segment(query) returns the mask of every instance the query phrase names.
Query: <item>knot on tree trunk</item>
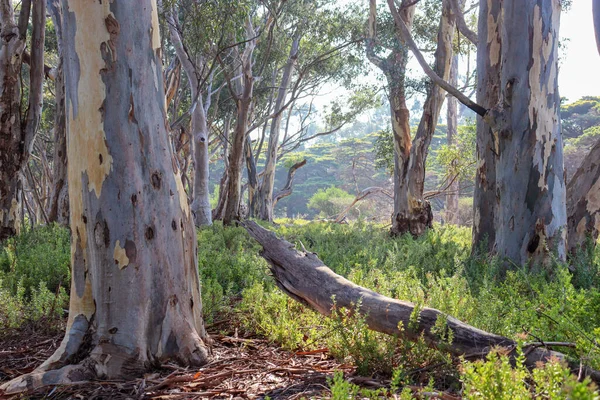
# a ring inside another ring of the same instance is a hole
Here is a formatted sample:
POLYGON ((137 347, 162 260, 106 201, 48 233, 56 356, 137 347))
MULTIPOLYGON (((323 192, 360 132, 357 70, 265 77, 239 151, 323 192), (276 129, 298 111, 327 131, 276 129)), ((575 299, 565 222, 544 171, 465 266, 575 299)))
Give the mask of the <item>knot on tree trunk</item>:
POLYGON ((394 217, 394 221, 390 233, 393 236, 398 236, 409 232, 415 238, 420 236, 428 229, 433 227, 433 215, 430 203, 426 200, 422 200, 419 207, 413 207, 411 211, 397 213, 394 217))

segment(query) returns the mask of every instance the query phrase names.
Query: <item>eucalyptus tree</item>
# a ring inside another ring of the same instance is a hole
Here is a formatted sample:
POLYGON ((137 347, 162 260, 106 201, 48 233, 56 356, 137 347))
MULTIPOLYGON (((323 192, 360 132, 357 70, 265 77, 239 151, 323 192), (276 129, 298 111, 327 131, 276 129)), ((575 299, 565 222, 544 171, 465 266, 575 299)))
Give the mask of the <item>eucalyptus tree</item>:
POLYGON ((60 0, 48 0, 48 9, 53 21, 56 34, 56 38, 58 57, 58 64, 56 67, 54 86, 55 103, 54 120, 54 129, 53 178, 53 183, 48 205, 48 218, 49 222, 55 222, 65 226, 69 226, 69 208, 67 166, 68 164, 66 143, 67 141, 66 128, 65 92, 63 66, 63 54, 62 31, 63 18, 60 0))
POLYGON ((209 113, 211 106, 219 106, 212 101, 216 91, 211 90, 219 72, 217 58, 227 51, 223 48, 226 37, 233 34, 245 17, 247 4, 243 2, 234 3, 230 1, 210 2, 201 2, 186 0, 163 1, 164 13, 171 46, 172 46, 185 74, 189 88, 189 112, 191 123, 191 134, 190 151, 194 168, 192 202, 191 206, 197 226, 212 225, 209 178, 209 113))
POLYGON ((197 268, 197 242, 192 218, 178 168, 169 143, 160 52, 161 44, 156 0, 106 2, 64 0, 63 42, 67 109, 69 189, 72 240, 71 249, 71 290, 69 316, 64 339, 54 354, 33 372, 6 384, 0 388, 9 393, 44 385, 74 382, 98 377, 108 379, 135 377, 163 362, 173 361, 183 365, 199 366, 207 361, 206 337, 202 316, 200 290, 197 268))
POLYGON ((42 110, 44 69, 44 50, 46 7, 46 0, 32 1, 28 0, 22 1, 18 18, 16 21, 13 0, 0 0, 0 36, 2 40, 0 51, 0 242, 19 232, 22 218, 22 205, 23 187, 22 176, 30 155, 37 131, 42 110), (30 14, 33 26, 31 42, 32 51, 29 57, 29 82, 26 113, 21 105, 22 96, 25 89, 22 85, 22 67, 24 60, 30 14))
MULTIPOLYGON (((394 29, 396 49, 392 48, 385 60, 373 55, 374 48, 376 10, 375 0, 371 0, 369 23, 369 40, 367 40, 367 53, 370 60, 386 73, 390 100, 395 159, 394 178, 394 210, 391 233, 395 235, 409 232, 416 237, 422 234, 432 225, 433 217, 430 204, 424 197, 425 164, 429 146, 436 126, 444 98, 442 90, 430 81, 426 88, 427 94, 418 128, 414 140, 410 137, 409 112, 406 106, 406 66, 408 50, 404 36, 394 29), (391 74, 400 74, 396 78, 391 74)), ((447 0, 439 4, 430 2, 426 4, 428 14, 441 15, 437 29, 434 67, 436 74, 448 80, 453 52, 453 38, 455 27, 455 18, 451 2, 447 0)), ((403 24, 407 30, 414 29, 427 33, 428 26, 422 23, 413 25, 415 4, 411 2, 401 2, 398 6, 393 0, 387 2, 395 25, 403 24)))
MULTIPOLYGON (((405 45, 403 40, 398 40, 397 36, 393 34, 393 25, 389 19, 378 18, 377 5, 376 0, 370 0, 367 41, 365 41, 366 53, 370 62, 384 73, 387 84, 387 93, 389 101, 394 151, 394 211, 392 217, 392 234, 399 234, 403 229, 399 221, 405 213, 401 206, 400 194, 403 189, 402 184, 402 177, 405 176, 411 146, 410 123, 410 115, 406 101, 407 96, 406 85, 406 70, 408 62, 408 49, 405 45), (385 22, 385 29, 380 29, 385 22)), ((398 12, 407 28, 411 29, 413 22, 415 10, 414 2, 407 0, 401 0, 398 12)))
POLYGON ((557 0, 544 2, 505 0, 487 2, 501 19, 489 18, 480 21, 480 31, 495 34, 490 38, 479 37, 480 44, 489 43, 485 51, 492 65, 499 65, 499 79, 497 87, 487 86, 483 90, 490 90, 485 96, 493 106, 488 108, 474 102, 436 74, 425 61, 411 37, 408 28, 399 21, 398 27, 427 75, 435 82, 477 113, 491 128, 495 161, 494 175, 495 179, 495 214, 484 214, 477 210, 475 218, 491 218, 494 222, 494 251, 509 261, 504 266, 529 264, 549 267, 553 254, 564 260, 566 255, 566 189, 563 166, 563 150, 559 114, 560 98, 558 92, 558 30, 562 3, 557 0), (497 28, 500 20, 503 28, 497 28))
POLYGON ((256 81, 255 70, 255 51, 260 40, 265 40, 268 46, 272 39, 274 22, 281 10, 284 1, 275 1, 267 7, 263 7, 259 4, 252 3, 248 8, 243 25, 243 32, 240 32, 230 40, 236 42, 227 58, 219 58, 227 84, 227 87, 235 105, 236 120, 230 143, 228 160, 226 193, 222 193, 225 198, 223 217, 224 224, 229 225, 240 218, 240 204, 242 197, 242 183, 243 165, 246 152, 245 148, 248 136, 248 130, 254 109, 254 86, 256 81))
MULTIPOLYGON (((270 126, 264 169, 256 179, 257 189, 250 202, 251 215, 264 220, 272 221, 274 205, 280 196, 274 196, 274 182, 277 159, 284 150, 281 145, 294 146, 311 139, 303 134, 293 138, 288 134, 289 118, 287 123, 283 140, 281 140, 282 122, 285 112, 290 118, 293 107, 302 105, 304 98, 318 96, 324 85, 340 85, 352 90, 362 91, 351 83, 361 70, 361 58, 357 53, 361 39, 360 30, 361 22, 355 9, 357 4, 349 4, 342 7, 332 0, 288 2, 279 19, 275 39, 281 41, 277 45, 289 51, 287 58, 281 59, 281 69, 277 60, 271 61, 276 75, 281 75, 276 86, 277 94, 274 102, 270 101, 267 109, 269 113, 264 120, 265 127, 270 126)), ((317 134, 322 136, 334 132, 372 104, 372 97, 370 101, 351 101, 344 108, 334 101, 325 118, 329 128, 317 134)), ((261 156, 262 137, 256 153, 256 159, 261 156)), ((299 166, 295 164, 290 171, 291 178, 299 166)), ((352 96, 353 100, 358 98, 359 94, 352 96)))

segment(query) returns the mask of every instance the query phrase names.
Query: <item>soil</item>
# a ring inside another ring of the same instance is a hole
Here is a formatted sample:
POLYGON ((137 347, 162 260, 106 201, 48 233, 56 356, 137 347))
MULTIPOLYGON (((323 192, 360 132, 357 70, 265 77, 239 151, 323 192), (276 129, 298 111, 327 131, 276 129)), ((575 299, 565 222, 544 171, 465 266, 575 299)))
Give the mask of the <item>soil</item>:
MULTIPOLYGON (((326 348, 308 352, 288 352, 263 339, 248 337, 238 337, 235 331, 227 334, 212 331, 211 363, 200 369, 187 369, 168 364, 133 381, 89 381, 76 384, 46 387, 38 391, 26 393, 16 398, 45 399, 195 399, 199 398, 232 399, 279 399, 324 398, 330 397, 327 380, 336 371, 341 370, 350 380, 367 387, 383 387, 387 382, 353 376, 355 367, 337 361, 329 355, 326 348)), ((28 327, 0 337, 0 383, 32 371, 54 352, 62 340, 63 332, 58 330, 50 332, 28 327)))

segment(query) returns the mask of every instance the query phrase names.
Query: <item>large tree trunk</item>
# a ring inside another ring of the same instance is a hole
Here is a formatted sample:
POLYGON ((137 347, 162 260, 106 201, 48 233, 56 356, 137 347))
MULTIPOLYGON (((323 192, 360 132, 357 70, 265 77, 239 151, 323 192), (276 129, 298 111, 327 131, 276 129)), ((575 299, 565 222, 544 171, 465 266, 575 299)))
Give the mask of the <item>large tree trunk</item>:
POLYGON ((8 393, 42 385, 71 382, 96 377, 111 379, 134 377, 163 362, 174 361, 183 365, 203 365, 207 359, 197 266, 196 239, 193 220, 168 138, 161 63, 158 14, 155 0, 107 2, 65 0, 64 49, 68 129, 69 188, 72 238, 72 277, 69 316, 65 337, 56 352, 34 372, 2 386, 8 393))
POLYGON ((53 185, 49 201, 48 212, 48 218, 50 222, 55 222, 64 226, 69 226, 69 202, 68 193, 67 170, 68 162, 67 158, 65 102, 65 91, 63 65, 62 27, 63 23, 62 8, 60 4, 60 0, 49 0, 48 5, 49 12, 53 19, 56 35, 59 58, 54 85, 55 91, 54 145, 53 170, 53 185))
MULTIPOLYGON (((391 230, 393 234, 401 234, 409 232, 414 236, 421 236, 427 229, 432 227, 433 216, 429 202, 423 197, 426 159, 429 146, 435 130, 445 94, 443 90, 431 81, 423 110, 423 114, 407 159, 402 159, 403 168, 394 202, 395 207, 391 230)), ((439 26, 434 70, 436 74, 446 81, 449 77, 452 55, 452 42, 455 26, 455 20, 449 0, 443 0, 442 17, 439 26)), ((388 4, 391 10, 395 5, 394 0, 388 0, 388 4)))
MULTIPOLYGON (((446 194, 445 215, 446 222, 450 224, 458 224, 459 222, 458 214, 459 192, 459 179, 454 179, 448 187, 448 194, 446 194)), ((447 98, 447 145, 449 146, 454 145, 458 134, 457 129, 458 122, 457 103, 457 99, 449 95, 447 98)), ((456 87, 458 83, 458 55, 453 55, 449 78, 449 83, 456 87)))
MULTIPOLYGON (((21 172, 25 150, 23 144, 23 134, 20 111, 21 91, 20 79, 22 60, 22 54, 25 47, 25 36, 15 23, 12 1, 8 0, 0 0, 0 34, 2 42, 0 49, 0 242, 20 231, 22 186, 21 172)), ((27 21, 30 16, 25 8, 22 12, 27 12, 27 21)))
MULTIPOLYGON (((296 251, 293 245, 286 241, 277 238, 274 234, 251 221, 247 221, 243 224, 252 237, 258 241, 263 248, 261 254, 268 262, 276 284, 285 294, 324 315, 330 316, 333 308, 345 308, 356 311, 363 315, 369 328, 382 333, 403 337, 415 341, 424 338, 430 346, 437 348, 441 345, 455 356, 469 355, 473 357, 483 358, 494 348, 501 347, 506 348, 512 357, 518 356, 517 344, 514 340, 477 329, 435 309, 424 307, 418 309, 418 317, 415 324, 414 312, 416 306, 410 302, 389 298, 353 283, 331 271, 314 253, 296 251), (443 333, 435 329, 439 318, 444 322, 446 327, 443 333), (454 339, 448 344, 443 338, 450 335, 454 339), (356 309, 356 304, 360 304, 360 309, 356 309)), ((547 361, 553 358, 568 361, 564 354, 533 346, 523 349, 526 365, 533 367, 540 361, 547 361)), ((581 371, 581 375, 589 375, 595 382, 600 382, 600 373, 589 368, 580 368, 580 363, 569 363, 575 371, 581 371)))
MULTIPOLYGON (((495 241, 495 220, 497 216, 496 181, 496 170, 497 138, 495 140, 490 125, 478 115, 476 141, 477 165, 473 202, 474 209, 472 243, 473 252, 489 253, 493 249, 495 241)), ((502 30, 501 3, 496 1, 482 1, 479 6, 477 64, 477 103, 488 109, 493 108, 498 103, 500 95, 500 82, 501 64, 500 59, 502 47, 501 34, 502 30)))
MULTIPOLYGON (((558 33, 561 8, 559 0, 536 2, 523 2, 519 0, 504 0, 502 13, 503 19, 501 60, 502 68, 500 85, 502 104, 489 114, 494 118, 494 134, 497 138, 496 193, 498 203, 495 241, 497 254, 508 259, 515 265, 539 264, 548 265, 554 252, 561 261, 566 257, 566 192, 563 163, 563 147, 559 115, 560 99, 558 91, 558 33)), ((495 57, 497 53, 491 52, 489 57, 495 57)), ((481 213, 480 218, 488 217, 481 213)))
POLYGON ((292 74, 298 55, 300 41, 300 37, 298 36, 293 40, 287 62, 284 68, 279 88, 274 110, 276 114, 271 123, 269 139, 266 157, 264 173, 258 192, 254 200, 256 204, 257 213, 256 217, 263 220, 273 221, 273 200, 275 173, 279 143, 280 129, 283 116, 283 107, 285 103, 292 74))
POLYGON ((573 254, 580 247, 586 245, 586 239, 591 238, 592 242, 592 248, 594 248, 600 228, 600 139, 598 141, 585 158, 575 174, 569 182, 567 188, 568 239, 568 247, 569 253, 573 254))

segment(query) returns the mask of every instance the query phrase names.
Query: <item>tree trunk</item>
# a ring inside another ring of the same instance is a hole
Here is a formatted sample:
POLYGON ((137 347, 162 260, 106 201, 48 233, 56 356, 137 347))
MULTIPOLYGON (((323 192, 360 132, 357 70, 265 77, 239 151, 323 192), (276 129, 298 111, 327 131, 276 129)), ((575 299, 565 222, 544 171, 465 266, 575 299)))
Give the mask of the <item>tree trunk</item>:
POLYGON ((595 246, 600 228, 600 139, 598 141, 585 158, 575 174, 569 182, 567 188, 568 242, 568 249, 570 254, 574 254, 577 249, 586 245, 586 239, 591 238, 592 242, 592 248, 586 250, 592 250, 595 246))
MULTIPOLYGON (((496 226, 496 251, 502 257, 506 257, 515 265, 526 265, 531 262, 537 265, 549 266, 553 252, 562 261, 566 257, 566 192, 563 162, 563 147, 559 115, 560 99, 558 91, 558 34, 561 6, 558 0, 539 2, 523 2, 519 0, 504 0, 502 13, 503 19, 501 60, 502 68, 500 86, 503 103, 489 114, 494 120, 494 134, 497 138, 496 193, 498 204, 496 226)), ((494 52, 489 57, 494 57, 498 53, 494 52)))
POLYGON ((65 337, 56 352, 35 371, 3 386, 8 393, 43 385, 80 381, 94 377, 110 379, 134 377, 163 362, 174 361, 183 365, 203 365, 207 360, 197 265, 196 238, 192 217, 168 137, 160 52, 158 12, 155 0, 128 2, 84 2, 80 0, 64 0, 65 20, 63 34, 68 130, 69 188, 72 240, 72 277, 69 316, 65 337))
POLYGON ((208 132, 206 116, 203 108, 202 101, 196 107, 192 115, 192 128, 193 144, 194 166, 194 180, 193 201, 191 207, 193 213, 196 226, 200 227, 212 225, 212 218, 210 202, 209 175, 209 167, 208 132))
POLYGON ((280 129, 283 116, 282 108, 285 103, 293 70, 298 56, 300 37, 298 36, 294 38, 291 46, 288 60, 284 68, 279 88, 274 110, 276 114, 271 123, 269 139, 266 157, 264 173, 255 201, 257 205, 258 212, 256 216, 260 219, 273 222, 273 200, 275 173, 279 143, 280 129))
MULTIPOLYGON (((416 341, 424 338, 429 345, 435 348, 442 347, 457 357, 468 354, 472 357, 483 358, 494 348, 501 347, 506 348, 512 357, 517 357, 517 343, 511 339, 483 331, 460 321, 435 309, 424 307, 418 309, 418 317, 415 325, 415 304, 386 297, 366 288, 361 287, 334 273, 313 253, 296 251, 291 243, 277 238, 275 234, 250 221, 245 221, 244 226, 252 237, 264 248, 261 254, 268 262, 276 284, 288 296, 326 316, 330 316, 333 308, 345 308, 362 314, 369 328, 376 331, 416 341), (435 329, 439 317, 445 324, 445 330, 441 333, 435 329), (454 339, 448 344, 443 338, 450 335, 454 339), (360 309, 356 309, 356 304, 360 304, 360 309)), ((547 361, 553 358, 568 361, 564 354, 533 346, 523 349, 526 365, 533 367, 540 361, 547 361)), ((596 382, 600 382, 600 372, 586 367, 580 367, 580 363, 569 363, 573 369, 591 377, 596 382)))
MULTIPOLYGON (((365 42, 368 59, 384 73, 387 81, 391 123, 394 147, 394 172, 393 176, 394 188, 394 209, 392 217, 392 223, 391 234, 397 234, 407 231, 404 222, 404 204, 403 200, 406 189, 403 184, 407 169, 412 142, 411 140, 409 119, 410 119, 409 111, 406 105, 405 80, 408 57, 408 50, 399 37, 398 47, 384 59, 377 56, 374 51, 376 35, 376 0, 370 0, 370 10, 368 24, 368 36, 365 42)), ((409 30, 412 26, 415 9, 414 4, 404 0, 400 4, 400 16, 409 30)))
POLYGON ((196 227, 212 225, 212 217, 210 203, 208 135, 207 118, 200 86, 199 73, 196 68, 201 68, 201 62, 192 62, 191 55, 186 51, 178 28, 179 24, 175 19, 176 11, 168 10, 167 15, 170 36, 177 56, 186 74, 190 86, 193 108, 191 119, 191 151, 194 164, 193 200, 191 207, 196 227))
MULTIPOLYGON (((459 179, 455 179, 447 188, 448 192, 446 196, 445 215, 446 222, 450 224, 458 224, 459 222, 458 214, 459 192, 459 179)), ((449 95, 447 98, 447 145, 450 146, 454 145, 457 137, 458 114, 457 113, 457 99, 449 95)), ((453 55, 449 78, 449 83, 456 87, 458 84, 458 55, 453 55)))
POLYGON ((253 53, 257 42, 256 34, 250 19, 248 18, 245 25, 247 42, 246 42, 240 65, 237 69, 240 71, 242 77, 236 78, 236 83, 234 88, 230 81, 229 88, 236 102, 236 125, 231 143, 228 165, 227 180, 227 201, 223 217, 223 221, 224 225, 231 225, 236 220, 240 220, 240 204, 242 195, 241 190, 241 183, 243 172, 243 167, 245 152, 245 145, 250 115, 253 102, 253 94, 254 80, 252 64, 253 62, 253 53))
MULTIPOLYGON (((238 103, 236 126, 233 134, 233 138, 230 149, 227 176, 227 201, 223 218, 224 225, 230 225, 240 217, 239 209, 241 200, 241 184, 243 169, 245 150, 245 145, 248 123, 249 113, 252 101, 250 93, 250 97, 244 96, 238 103)), ((253 80, 251 76, 244 89, 246 93, 246 87, 251 94, 252 90, 253 80)))
MULTIPOLYGON (((407 159, 402 159, 403 166, 399 184, 395 186, 394 215, 391 230, 392 234, 401 234, 409 232, 414 236, 421 236, 427 229, 432 227, 433 216, 429 202, 423 197, 426 159, 429 146, 435 130, 444 98, 444 92, 440 87, 431 82, 423 110, 423 114, 407 159)), ((452 57, 452 42, 455 26, 455 20, 449 0, 444 0, 441 19, 438 33, 434 72, 444 80, 448 79, 452 57)), ((390 7, 394 7, 394 0, 387 0, 390 7)))
POLYGON ((49 221, 65 226, 69 226, 69 206, 67 172, 68 162, 67 157, 65 103, 65 88, 64 83, 63 60, 62 27, 63 21, 62 8, 60 4, 60 0, 50 0, 48 3, 48 8, 53 20, 56 33, 59 60, 54 84, 55 88, 55 108, 54 131, 53 185, 49 201, 48 214, 49 221))
POLYGON ((0 0, 0 32, 2 43, 0 50, 0 186, 0 242, 20 232, 22 184, 20 172, 24 150, 22 146, 22 134, 20 108, 20 97, 21 93, 20 78, 22 61, 21 57, 25 46, 25 38, 21 36, 18 28, 14 21, 14 17, 12 1, 6 0, 0 0))
MULTIPOLYGON (((495 242, 495 221, 497 217, 496 180, 496 166, 497 142, 488 123, 478 116, 477 121, 476 146, 477 164, 473 203, 474 209, 472 241, 472 249, 474 253, 480 251, 484 254, 491 252, 495 242)), ((501 4, 496 1, 481 1, 480 5, 478 24, 477 71, 477 103, 489 109, 497 105, 500 97, 500 82, 501 64, 500 59, 502 47, 501 31, 502 32, 501 4)))

